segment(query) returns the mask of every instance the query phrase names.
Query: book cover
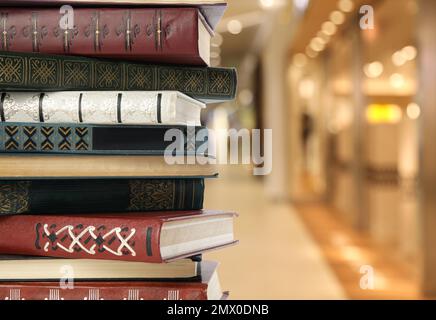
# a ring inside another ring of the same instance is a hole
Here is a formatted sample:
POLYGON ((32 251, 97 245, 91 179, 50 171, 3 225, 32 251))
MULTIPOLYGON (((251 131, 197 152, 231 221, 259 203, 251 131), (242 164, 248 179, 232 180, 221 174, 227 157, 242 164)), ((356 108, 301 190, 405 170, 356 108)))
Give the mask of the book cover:
POLYGON ((155 65, 72 56, 62 56, 31 53, 22 53, 0 52, 0 86, 3 91, 179 91, 195 99, 205 102, 221 102, 235 99, 237 84, 237 77, 236 70, 232 68, 217 68, 162 65, 155 65))
POLYGON ((209 65, 211 31, 198 9, 194 8, 121 8, 112 7, 104 8, 75 8, 71 12, 71 25, 62 25, 63 21, 67 22, 66 17, 58 8, 49 8, 35 7, 31 8, 9 7, 0 7, 0 23, 1 39, 0 50, 15 52, 36 52, 53 54, 76 55, 129 60, 137 60, 158 63, 163 63, 197 65, 209 65))
POLYGON ((159 124, 200 126, 200 111, 205 108, 205 104, 195 100, 179 92, 131 91, 127 92, 111 91, 107 92, 91 91, 65 91, 61 92, 0 92, 0 122, 33 123, 55 123, 78 124, 105 124, 116 125, 120 124, 137 125, 152 125, 159 124))
POLYGON ((184 212, 160 212, 153 214, 140 214, 123 215, 119 214, 61 215, 23 215, 0 217, 0 254, 9 254, 36 256, 42 256, 75 259, 91 259, 114 260, 159 263, 174 261, 237 243, 234 239, 233 228, 235 214, 227 212, 209 211, 188 211, 184 212))
POLYGON ((204 179, 198 179, 72 179, 35 179, 33 180, 0 180, 0 215, 31 214, 82 213, 133 212, 175 210, 195 210, 202 209, 204 194, 204 179))
POLYGON ((189 155, 195 156, 199 147, 209 142, 207 134, 198 135, 201 139, 197 137, 197 133, 207 130, 203 127, 169 126, 119 126, 55 124, 8 123, 0 123, 0 153, 31 153, 100 155, 163 155, 167 154, 177 156, 189 155), (177 136, 165 136, 170 130, 177 130, 177 136), (173 148, 174 143, 178 146, 173 148))
POLYGON ((200 281, 172 282, 155 282, 151 281, 145 282, 136 281, 126 282, 116 282, 112 281, 100 282, 76 282, 69 288, 67 283, 62 287, 59 282, 0 282, 0 299, 5 300, 216 300, 225 299, 228 294, 222 292, 217 270, 218 264, 214 262, 205 261, 201 263, 202 276, 200 281))

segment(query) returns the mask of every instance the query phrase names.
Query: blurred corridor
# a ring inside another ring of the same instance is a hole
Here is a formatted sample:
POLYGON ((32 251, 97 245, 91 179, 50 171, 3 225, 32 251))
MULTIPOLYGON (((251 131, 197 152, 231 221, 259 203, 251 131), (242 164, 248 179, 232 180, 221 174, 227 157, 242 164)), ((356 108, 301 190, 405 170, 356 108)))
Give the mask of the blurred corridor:
POLYGON ((237 101, 210 107, 204 119, 210 128, 273 129, 273 173, 262 177, 253 177, 250 170, 239 167, 222 167, 221 181, 209 181, 206 206, 212 208, 224 206, 240 213, 237 232, 242 244, 226 253, 214 253, 223 263, 222 277, 224 287, 232 288, 232 298, 319 298, 344 299, 434 298, 436 294, 436 202, 433 194, 436 183, 435 141, 436 91, 433 87, 436 80, 436 37, 436 0, 230 0, 228 10, 212 41, 213 65, 238 66, 239 90, 237 101))

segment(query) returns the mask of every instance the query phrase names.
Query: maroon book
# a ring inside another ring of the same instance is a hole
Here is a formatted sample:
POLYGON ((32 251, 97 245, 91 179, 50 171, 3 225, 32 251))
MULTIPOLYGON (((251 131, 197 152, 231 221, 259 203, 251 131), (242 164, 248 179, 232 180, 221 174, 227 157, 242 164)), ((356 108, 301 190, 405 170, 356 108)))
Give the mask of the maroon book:
POLYGON ((0 283, 0 299, 3 300, 215 300, 227 298, 227 294, 222 292, 217 272, 217 263, 211 262, 203 262, 201 267, 202 271, 201 281, 185 282, 84 282, 65 283, 61 288, 60 282, 6 282, 0 283))
POLYGON ((129 215, 125 214, 89 215, 25 215, 0 217, 0 254, 56 257, 82 259, 98 259, 132 261, 155 263, 167 262, 196 255, 208 251, 235 244, 233 231, 234 213, 211 211, 195 211, 191 212, 165 212, 129 215))
POLYGON ((59 8, 44 8, 0 7, 0 50, 14 52, 37 52, 49 54, 75 55, 118 59, 148 61, 146 62, 197 65, 209 65, 210 55, 210 40, 212 32, 199 10, 195 8, 116 8, 74 8, 70 21, 60 12, 59 8))

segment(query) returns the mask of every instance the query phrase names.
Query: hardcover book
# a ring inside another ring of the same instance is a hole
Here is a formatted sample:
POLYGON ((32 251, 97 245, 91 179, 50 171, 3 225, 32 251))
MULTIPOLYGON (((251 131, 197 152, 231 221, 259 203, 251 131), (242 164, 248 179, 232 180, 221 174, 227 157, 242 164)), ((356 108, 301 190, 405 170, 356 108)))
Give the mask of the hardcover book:
POLYGON ((120 126, 53 124, 9 123, 0 123, 0 153, 37 153, 60 154, 99 154, 122 155, 186 155, 195 156, 202 145, 208 146, 207 129, 202 127, 170 126, 120 126), (175 133, 167 137, 167 133, 175 133))
POLYGON ((19 155, 5 154, 0 157, 0 177, 7 179, 10 178, 85 178, 113 178, 126 177, 135 178, 139 177, 146 178, 172 178, 176 177, 185 178, 193 178, 216 177, 217 173, 215 165, 209 163, 210 159, 203 156, 179 156, 170 158, 171 161, 178 161, 179 164, 170 164, 166 162, 165 157, 161 156, 134 156, 130 157, 105 155, 101 156, 95 156, 83 155, 79 156, 73 155, 19 155))
POLYGON ((55 0, 1 0, 0 6, 23 6, 54 7, 58 8, 63 5, 70 5, 74 8, 79 7, 93 7, 100 6, 140 8, 149 7, 153 8, 170 7, 191 7, 198 8, 205 18, 211 28, 215 29, 218 23, 221 19, 227 7, 226 1, 220 0, 140 0, 55 0))
POLYGON ((210 40, 212 31, 197 8, 118 8, 114 7, 100 8, 75 8, 71 12, 71 25, 67 26, 67 16, 60 12, 59 7, 47 8, 40 8, 0 7, 0 21, 1 41, 0 50, 15 52, 35 52, 55 54, 76 55, 118 59, 128 59, 159 63, 164 63, 198 65, 209 65, 210 55, 210 40))
POLYGON ((0 86, 3 91, 149 91, 179 91, 203 102, 220 102, 234 99, 236 94, 237 82, 236 70, 231 68, 190 67, 185 66, 155 65, 71 56, 61 56, 32 53, 22 53, 0 52, 0 86))
POLYGON ((75 213, 135 212, 173 210, 198 210, 203 208, 204 188, 204 179, 198 179, 35 179, 33 180, 0 180, 0 215, 75 213))
POLYGON ((153 214, 119 215, 114 214, 94 215, 37 215, 27 216, 23 215, 4 217, 0 217, 0 253, 8 255, 13 254, 21 255, 55 257, 73 259, 94 259, 132 261, 154 263, 170 262, 235 244, 233 232, 235 213, 212 211, 188 211, 186 212, 161 212, 153 214))
POLYGON ((63 289, 58 282, 0 282, 0 299, 3 300, 215 300, 226 299, 228 293, 223 293, 221 287, 217 271, 218 265, 217 263, 205 261, 201 263, 202 274, 201 281, 173 282, 113 282, 109 281, 105 282, 75 282, 73 288, 68 288, 67 283, 63 289))
POLYGON ((110 260, 70 259, 62 259, 38 257, 12 256, 0 256, 0 282, 24 282, 61 281, 70 272, 75 282, 94 281, 164 281, 189 280, 196 281, 201 275, 201 261, 196 257, 189 259, 185 259, 163 264, 155 264, 139 262, 129 262, 110 260))
POLYGON ((113 125, 117 124, 140 125, 152 125, 159 124, 200 126, 200 111, 207 106, 203 103, 199 102, 179 92, 155 92, 151 91, 109 92, 90 91, 86 92, 72 91, 41 93, 29 92, 6 92, 0 93, 0 122, 30 123, 55 123, 78 124, 100 124, 113 125))

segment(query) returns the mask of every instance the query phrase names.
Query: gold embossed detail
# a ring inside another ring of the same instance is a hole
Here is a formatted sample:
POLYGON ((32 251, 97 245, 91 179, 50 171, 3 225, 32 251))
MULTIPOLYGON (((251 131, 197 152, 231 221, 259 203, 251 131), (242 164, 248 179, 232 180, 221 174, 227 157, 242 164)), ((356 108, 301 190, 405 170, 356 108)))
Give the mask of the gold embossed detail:
POLYGON ((44 85, 56 85, 58 80, 57 73, 57 61, 50 59, 42 59, 32 58, 29 60, 30 64, 30 80, 33 84, 44 85))
POLYGON ((4 184, 0 182, 0 214, 17 214, 24 213, 28 212, 30 207, 29 200, 29 191, 31 184, 30 182, 13 182, 4 184))
POLYGON ((112 88, 118 88, 122 85, 120 84, 121 78, 121 70, 120 66, 113 64, 103 63, 99 63, 96 67, 97 71, 96 75, 97 83, 97 89, 112 88))
POLYGON ((153 90, 153 73, 151 67, 135 66, 128 66, 128 90, 153 90))
POLYGON ((24 59, 19 57, 0 57, 0 84, 8 84, 12 83, 13 84, 22 83, 24 79, 24 59))
POLYGON ((73 61, 64 61, 64 72, 63 81, 64 85, 85 88, 90 87, 91 71, 89 64, 81 62, 73 61))
POLYGON ((226 71, 215 70, 211 70, 209 74, 209 79, 210 83, 209 88, 209 94, 216 95, 228 95, 232 93, 232 81, 230 74, 226 71))
POLYGON ((196 93, 202 93, 204 90, 205 81, 204 77, 204 73, 201 71, 189 71, 185 73, 187 74, 186 75, 185 92, 196 93))
POLYGON ((176 90, 181 89, 183 80, 183 75, 181 71, 172 69, 162 69, 160 75, 161 90, 176 90))
POLYGON ((133 180, 129 182, 130 192, 130 201, 129 210, 133 211, 154 210, 171 210, 174 206, 174 183, 171 181, 161 180, 149 181, 133 180))

